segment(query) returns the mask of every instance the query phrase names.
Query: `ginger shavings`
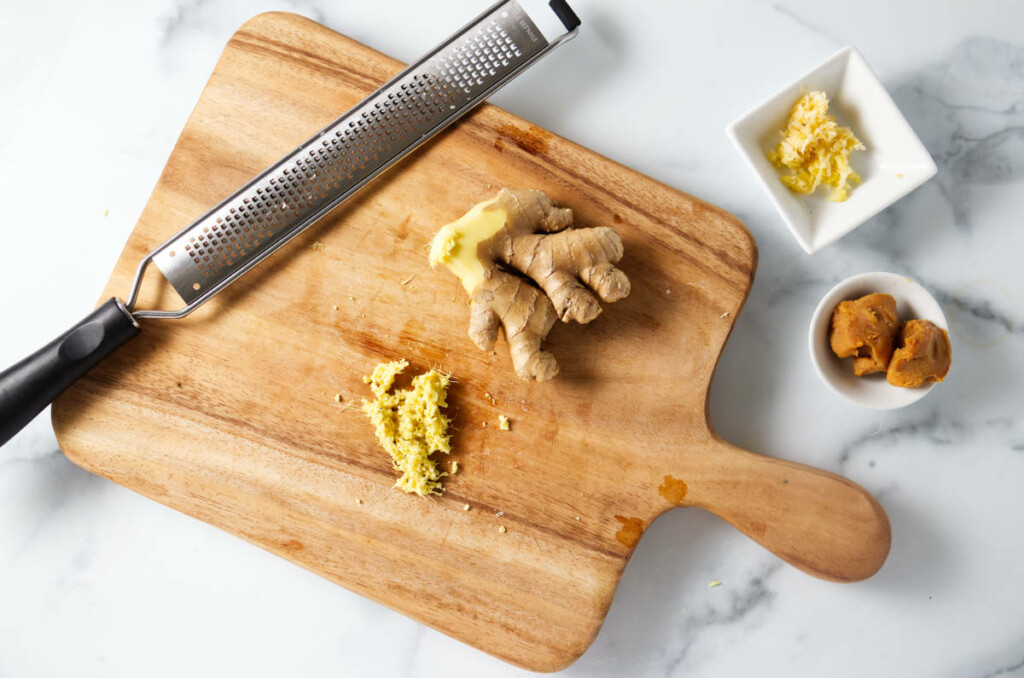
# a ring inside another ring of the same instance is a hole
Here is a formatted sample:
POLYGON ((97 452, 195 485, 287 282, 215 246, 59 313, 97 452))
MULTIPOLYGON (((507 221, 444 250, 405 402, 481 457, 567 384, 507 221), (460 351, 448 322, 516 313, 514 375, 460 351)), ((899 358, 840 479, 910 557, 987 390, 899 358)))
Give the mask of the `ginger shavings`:
POLYGON ((391 455, 394 468, 402 474, 394 485, 404 491, 422 496, 443 494, 442 478, 449 474, 440 470, 430 456, 437 452, 450 453, 450 442, 448 432, 449 419, 440 411, 447 406, 446 398, 450 377, 434 370, 414 377, 410 389, 393 390, 394 380, 408 365, 406 359, 378 364, 371 376, 363 378, 375 396, 374 400, 363 400, 362 409, 372 421, 379 444, 391 455))
POLYGON ((865 146, 857 139, 850 128, 840 126, 828 111, 829 101, 824 92, 815 91, 806 94, 799 99, 791 111, 786 128, 782 133, 783 138, 776 147, 767 154, 769 161, 778 168, 788 168, 792 173, 780 177, 781 181, 793 191, 804 194, 811 194, 821 183, 833 188, 828 200, 841 203, 848 198, 849 182, 860 183, 860 177, 850 166, 850 156, 853 150, 864 150, 865 146))

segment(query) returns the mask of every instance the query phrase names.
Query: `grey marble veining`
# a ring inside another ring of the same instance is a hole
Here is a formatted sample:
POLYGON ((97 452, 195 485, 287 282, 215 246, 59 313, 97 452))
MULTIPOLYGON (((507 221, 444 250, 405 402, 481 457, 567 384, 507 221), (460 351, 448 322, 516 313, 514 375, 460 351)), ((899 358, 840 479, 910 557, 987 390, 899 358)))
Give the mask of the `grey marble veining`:
MULTIPOLYGON (((738 214, 756 237, 761 252, 757 280, 719 364, 709 410, 719 435, 748 449, 841 472, 877 494, 891 517, 894 537, 891 558, 875 578, 851 586, 820 582, 790 568, 713 516, 693 509, 670 512, 655 521, 638 545, 597 642, 565 676, 723 676, 977 678, 1024 676, 1024 472, 1024 265, 1024 3, 1007 0, 983 3, 868 0, 851 7, 810 0, 616 3, 611 0, 578 0, 584 26, 579 39, 499 94, 495 101, 529 120, 738 214), (940 167, 936 178, 813 258, 801 253, 722 133, 727 122, 847 42, 862 51, 940 167), (889 270, 913 277, 936 295, 950 322, 955 364, 947 381, 914 407, 887 413, 858 410, 834 397, 818 380, 807 357, 806 327, 815 304, 834 282, 866 270, 889 270)), ((524 676, 520 671, 290 565, 221 532, 86 473, 62 456, 43 416, 0 451, 0 677, 233 675, 524 676)), ((130 4, 88 0, 82 3, 11 3, 0 16, 0 217, 1 364, 8 364, 56 335, 93 303, 225 41, 245 19, 267 9, 299 12, 407 62, 483 8, 472 0, 433 3, 302 0, 167 0, 130 4), (71 111, 79 131, 64 137, 66 186, 55 200, 51 162, 34 141, 62 125, 71 111)))

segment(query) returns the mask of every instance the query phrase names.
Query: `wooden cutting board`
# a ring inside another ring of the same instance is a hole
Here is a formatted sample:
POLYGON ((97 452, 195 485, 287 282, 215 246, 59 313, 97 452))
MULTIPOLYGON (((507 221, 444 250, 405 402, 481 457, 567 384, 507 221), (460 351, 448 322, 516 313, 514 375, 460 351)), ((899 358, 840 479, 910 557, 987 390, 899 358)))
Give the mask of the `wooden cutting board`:
MULTIPOLYGON (((832 474, 742 451, 718 439, 707 418, 707 394, 714 367, 751 285, 757 259, 755 242, 741 223, 725 212, 611 161, 488 105, 411 156, 351 201, 184 321, 144 321, 143 333, 58 400, 52 414, 61 447, 74 463, 229 532, 511 663, 537 670, 559 669, 576 659, 597 635, 624 567, 645 528, 663 511, 684 505, 710 509, 794 565, 816 576, 841 581, 867 578, 881 566, 889 549, 889 524, 879 504, 855 484, 832 474), (467 338, 468 304, 455 277, 427 267, 425 247, 436 229, 504 186, 539 188, 575 211, 578 225, 614 225, 623 236, 632 293, 588 326, 557 325, 546 344, 562 365, 556 381, 538 384, 515 380, 503 340, 494 353, 479 352, 467 338), (440 366, 457 377, 450 394, 458 474, 447 479, 444 497, 423 499, 392 489, 395 473, 357 405, 369 392, 362 379, 380 361, 408 357, 416 372, 440 366), (502 414, 512 419, 510 432, 497 430, 502 414)), ((274 12, 249 20, 229 41, 102 295, 125 296, 139 258, 401 70, 400 63, 301 17, 274 12)), ((138 308, 181 306, 168 285, 156 273, 148 276, 138 308)))

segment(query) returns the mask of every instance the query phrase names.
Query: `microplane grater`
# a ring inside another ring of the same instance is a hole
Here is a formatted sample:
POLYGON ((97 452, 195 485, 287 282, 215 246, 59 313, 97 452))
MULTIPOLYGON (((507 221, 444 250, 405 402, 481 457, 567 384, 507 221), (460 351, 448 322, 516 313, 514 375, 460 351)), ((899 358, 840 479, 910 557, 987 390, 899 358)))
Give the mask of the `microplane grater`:
POLYGON ((358 191, 363 186, 490 96, 550 50, 577 35, 580 21, 565 0, 508 0, 498 2, 374 93, 144 257, 139 263, 127 301, 111 298, 59 338, 0 374, 0 446, 8 440, 75 380, 140 332, 138 318, 183 318, 358 191), (178 310, 134 310, 144 273, 153 262, 186 305, 178 310))
POLYGON ((144 267, 152 260, 187 305, 179 311, 134 311, 134 317, 183 317, 351 196, 369 181, 471 109, 553 47, 574 35, 578 26, 565 2, 550 2, 570 32, 549 43, 534 22, 515 0, 497 3, 442 44, 159 247, 141 262, 127 307, 132 311, 144 267))

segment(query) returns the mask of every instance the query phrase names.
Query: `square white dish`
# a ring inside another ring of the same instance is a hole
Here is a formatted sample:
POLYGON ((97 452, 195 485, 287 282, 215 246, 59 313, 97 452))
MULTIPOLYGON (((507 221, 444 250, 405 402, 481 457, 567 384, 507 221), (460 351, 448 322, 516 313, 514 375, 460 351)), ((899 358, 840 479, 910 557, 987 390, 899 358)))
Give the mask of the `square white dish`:
POLYGON ((858 51, 851 45, 843 48, 816 67, 730 124, 725 132, 756 175, 788 228, 805 252, 811 254, 832 243, 933 177, 937 171, 935 163, 886 90, 858 51), (866 151, 854 151, 850 163, 863 181, 853 184, 846 201, 839 203, 826 200, 831 188, 821 186, 812 195, 801 195, 790 190, 780 180, 781 173, 767 160, 767 153, 778 144, 793 106, 805 92, 823 90, 830 100, 829 111, 841 126, 849 126, 866 147, 866 151))

